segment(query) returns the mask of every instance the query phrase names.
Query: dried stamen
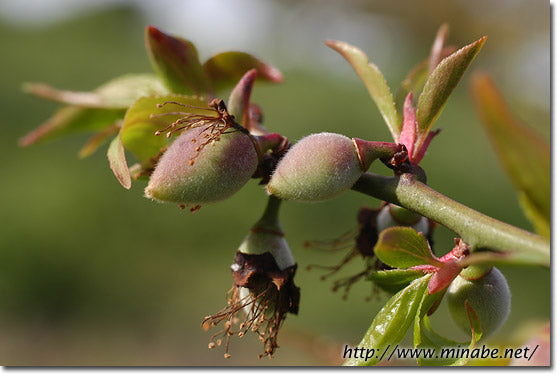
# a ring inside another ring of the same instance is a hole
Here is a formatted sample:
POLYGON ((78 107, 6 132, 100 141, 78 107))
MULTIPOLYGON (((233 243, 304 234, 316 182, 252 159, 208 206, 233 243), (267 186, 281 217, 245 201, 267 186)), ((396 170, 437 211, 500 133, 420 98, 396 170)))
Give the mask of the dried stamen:
MULTIPOLYGON (((222 134, 232 133, 238 131, 249 134, 248 130, 236 122, 234 116, 229 113, 223 100, 217 99, 213 99, 209 104, 208 108, 199 107, 185 104, 173 101, 167 101, 157 105, 159 109, 169 104, 178 105, 183 107, 201 110, 212 111, 217 115, 207 115, 178 111, 174 111, 157 114, 151 114, 150 118, 157 118, 172 115, 181 117, 170 124, 166 127, 155 132, 156 137, 166 132, 166 137, 170 138, 173 133, 196 128, 202 128, 201 134, 206 140, 197 147, 197 155, 192 159, 190 165, 194 164, 194 160, 200 153, 205 146, 209 144, 213 145, 220 140, 222 134)), ((192 139, 192 143, 196 143, 197 139, 192 139)))
MULTIPOLYGON (((363 207, 358 214, 358 228, 347 232, 340 237, 331 241, 320 241, 306 242, 304 247, 332 251, 337 251, 351 249, 344 257, 340 263, 334 266, 310 265, 306 269, 319 268, 329 271, 321 276, 322 281, 326 279, 340 270, 352 260, 361 255, 366 261, 366 268, 357 274, 347 277, 335 280, 331 290, 335 292, 344 287, 342 299, 347 299, 350 288, 359 280, 368 276, 372 271, 385 269, 388 267, 378 260, 374 254, 373 249, 377 240, 376 218, 381 208, 375 210, 363 207)), ((373 285, 373 295, 376 295, 377 289, 373 285)), ((371 299, 368 296, 366 300, 371 299)))

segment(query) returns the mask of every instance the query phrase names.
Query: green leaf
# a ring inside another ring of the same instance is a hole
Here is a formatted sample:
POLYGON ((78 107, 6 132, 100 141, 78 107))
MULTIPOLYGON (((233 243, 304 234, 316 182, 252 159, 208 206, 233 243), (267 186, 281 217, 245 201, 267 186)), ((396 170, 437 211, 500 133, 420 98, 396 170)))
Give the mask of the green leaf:
POLYGON ((467 68, 478 53, 488 37, 484 36, 475 42, 464 47, 454 53, 441 61, 429 76, 418 100, 417 118, 420 135, 417 141, 417 145, 422 145, 432 126, 449 97, 451 93, 457 85, 467 68))
POLYGON ((536 230, 543 236, 548 236, 550 231, 550 144, 532 129, 518 120, 511 112, 502 96, 489 75, 481 72, 474 75, 471 81, 471 92, 477 112, 484 126, 503 167, 519 191, 521 204, 527 216, 532 222, 536 230))
POLYGON ((203 64, 203 68, 210 80, 215 91, 219 91, 227 87, 235 85, 250 69, 256 69, 258 74, 257 77, 258 80, 264 80, 278 83, 283 81, 282 73, 274 67, 266 63, 247 53, 241 52, 231 51, 217 54, 213 56, 203 64))
POLYGON ((375 283, 375 285, 388 292, 395 293, 404 288, 414 280, 424 275, 425 273, 419 270, 401 269, 392 269, 388 270, 381 270, 371 273, 367 278, 375 283))
POLYGON ((107 154, 111 169, 122 186, 127 189, 131 189, 131 179, 130 174, 126 160, 124 149, 119 136, 114 138, 109 147, 107 154))
POLYGON ((101 146, 112 136, 118 133, 121 127, 120 124, 114 124, 98 132, 91 137, 81 149, 78 154, 79 158, 85 158, 91 155, 101 146))
POLYGON ((351 65, 366 87, 370 95, 376 104, 390 130, 394 140, 397 142, 399 137, 401 126, 398 114, 395 105, 393 97, 384 77, 376 65, 370 62, 365 53, 356 47, 341 41, 330 40, 325 42, 329 46, 341 54, 351 65))
POLYGON ((197 50, 191 42, 181 38, 168 35, 162 32, 153 26, 147 26, 145 33, 145 39, 146 47, 152 63, 154 70, 166 85, 173 93, 206 95, 211 92, 210 82, 206 76, 199 59, 197 50))
POLYGON ((56 111, 54 115, 45 122, 19 140, 19 146, 29 146, 33 144, 69 134, 91 131, 97 131, 105 128, 113 124, 124 117, 125 110, 85 108, 74 106, 67 106, 56 111))
POLYGON ((136 99, 143 96, 167 94, 167 90, 156 76, 152 74, 129 74, 114 79, 104 84, 93 91, 89 92, 83 92, 64 90, 60 90, 45 84, 39 83, 25 83, 23 89, 27 92, 39 97, 70 105, 93 108, 118 109, 125 109, 132 105, 136 99))
MULTIPOLYGON (((422 301, 429 282, 430 274, 417 279, 392 297, 378 313, 373 320, 373 322, 360 343, 357 347, 369 349, 384 349, 388 347, 399 343, 403 338, 414 320, 422 301)), ((350 357, 343 365, 350 366, 371 366, 376 364, 382 359, 374 357, 367 360, 360 358, 358 359, 350 357)))
POLYGON ((436 259, 432 253, 427 240, 424 236, 413 229, 409 227, 391 227, 382 231, 375 246, 374 251, 378 258, 384 263, 393 267, 403 269, 420 265, 431 265, 439 267, 443 265, 440 261, 436 259))
POLYGON ((201 98, 196 96, 174 95, 165 95, 167 96, 143 97, 136 101, 129 109, 126 113, 122 129, 120 133, 120 137, 125 148, 131 152, 140 161, 145 161, 155 156, 164 148, 168 145, 170 140, 163 134, 156 137, 155 132, 165 128, 179 118, 189 114, 202 114, 212 116, 217 114, 209 110, 207 102, 201 98), (187 106, 194 106, 199 108, 186 107, 175 104, 167 104, 159 109, 157 104, 162 104, 167 101, 173 101, 181 103, 187 106), (183 115, 175 113, 177 112, 183 113, 183 115))

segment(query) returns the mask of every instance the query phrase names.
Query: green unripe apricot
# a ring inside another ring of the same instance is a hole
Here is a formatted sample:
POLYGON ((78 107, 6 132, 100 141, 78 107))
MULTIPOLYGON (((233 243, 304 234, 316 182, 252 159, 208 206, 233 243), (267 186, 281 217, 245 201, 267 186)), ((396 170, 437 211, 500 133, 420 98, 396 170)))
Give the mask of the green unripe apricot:
POLYGON ((268 193, 283 199, 307 202, 319 202, 334 198, 350 188, 358 179, 362 173, 362 171, 354 143, 351 139, 342 135, 331 133, 320 133, 305 137, 292 147, 279 163, 267 187, 268 193))
POLYGON ((145 190, 146 197, 160 201, 188 205, 208 204, 226 199, 243 187, 255 172, 258 164, 258 155, 250 136, 242 132, 223 133, 218 140, 201 147, 206 140, 203 136, 200 128, 195 128, 184 132, 172 143, 168 150, 164 153, 155 169, 145 190))
POLYGON ((468 280, 460 275, 456 277, 449 287, 447 294, 448 307, 452 317, 456 324, 464 330, 467 334, 471 335, 471 329, 465 306, 467 300, 475 312, 481 323, 483 338, 486 338, 501 327, 506 320, 510 312, 511 302, 511 295, 508 284, 504 276, 497 268, 493 267, 486 275, 474 280, 468 280))
POLYGON ((392 143, 360 140, 356 138, 351 139, 343 135, 324 132, 307 136, 294 145, 281 160, 275 170, 267 187, 268 193, 282 199, 306 202, 319 202, 331 199, 350 189, 376 158, 389 160, 397 153, 406 154, 406 148, 402 145, 392 143))

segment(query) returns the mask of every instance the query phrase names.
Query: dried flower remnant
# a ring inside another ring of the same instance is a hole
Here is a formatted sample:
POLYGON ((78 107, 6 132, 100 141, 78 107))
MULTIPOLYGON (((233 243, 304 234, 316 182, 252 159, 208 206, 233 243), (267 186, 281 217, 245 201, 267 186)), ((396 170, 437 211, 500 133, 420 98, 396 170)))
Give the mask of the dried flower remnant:
POLYGON ((300 293, 299 288, 294 285, 294 275, 297 267, 285 238, 278 220, 278 213, 281 200, 274 197, 270 197, 263 216, 253 227, 240 246, 237 252, 231 268, 233 275, 233 287, 228 294, 228 305, 219 312, 204 319, 203 328, 208 329, 223 322, 223 329, 212 336, 210 348, 221 345, 225 340, 226 357, 229 357, 229 341, 232 336, 242 337, 249 331, 256 333, 264 347, 264 352, 259 357, 266 355, 271 357, 278 346, 277 337, 280 326, 288 313, 297 314, 299 305, 300 293))
POLYGON ((206 317, 203 322, 203 328, 207 330, 223 322, 223 329, 211 337, 209 348, 220 346, 225 340, 225 357, 229 359, 229 344, 232 336, 242 337, 249 331, 256 333, 264 347, 264 353, 259 355, 259 358, 265 355, 272 357, 278 345, 277 338, 280 326, 288 313, 297 314, 300 295, 299 288, 295 286, 293 279, 296 269, 296 264, 281 271, 271 253, 257 254, 244 254, 238 250, 231 268, 234 281, 233 288, 229 291, 228 305, 216 314, 206 317))
MULTIPOLYGON (((350 290, 353 285, 361 279, 365 277, 373 270, 383 270, 389 267, 376 258, 373 248, 377 240, 376 218, 381 208, 371 209, 363 206, 358 213, 358 228, 349 231, 338 238, 331 241, 309 241, 304 244, 304 247, 328 251, 333 251, 350 250, 338 264, 334 266, 310 265, 306 268, 309 270, 316 268, 327 270, 328 272, 320 277, 323 281, 339 271, 352 260, 359 256, 366 262, 366 266, 364 270, 354 275, 347 277, 338 279, 333 282, 332 291, 335 292, 344 287, 342 299, 347 299, 350 290)), ((378 292, 374 285, 373 296, 378 292)))
MULTIPOLYGON (((433 242, 433 233, 436 223, 393 204, 385 203, 375 209, 364 207, 360 208, 357 215, 358 227, 331 241, 309 241, 305 243, 304 247, 328 251, 350 250, 338 264, 333 266, 309 265, 308 270, 316 268, 328 270, 326 274, 322 275, 320 279, 324 280, 338 272, 355 258, 361 256, 365 264, 365 268, 357 274, 335 280, 332 286, 334 293, 344 287, 342 299, 347 299, 351 287, 362 278, 367 278, 372 272, 393 269, 381 261, 374 253, 374 248, 380 232, 389 227, 407 225, 418 231, 423 232, 431 246, 433 242)), ((380 288, 375 283, 372 287, 372 295, 377 296, 380 288)), ((367 296, 366 300, 372 298, 367 296)))

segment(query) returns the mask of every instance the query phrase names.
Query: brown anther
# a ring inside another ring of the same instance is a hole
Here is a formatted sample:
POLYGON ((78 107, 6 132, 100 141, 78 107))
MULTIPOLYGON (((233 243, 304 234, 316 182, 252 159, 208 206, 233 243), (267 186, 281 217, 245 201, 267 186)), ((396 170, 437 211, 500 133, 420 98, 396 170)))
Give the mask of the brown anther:
POLYGON ((190 208, 190 212, 194 214, 195 213, 199 210, 200 210, 201 206, 202 205, 195 205, 190 208))
POLYGON ((194 159, 191 159, 189 162, 190 167, 191 166, 194 165, 194 159))
POLYGON ((220 340, 219 338, 216 342, 217 346, 221 346, 222 342, 221 338, 220 340))
POLYGON ((211 342, 208 344, 208 348, 211 349, 215 348, 216 346, 217 345, 213 342, 211 342))
POLYGON ((187 207, 186 206, 185 204, 179 204, 178 207, 183 210, 187 207))
POLYGON ((225 359, 228 359, 232 356, 228 353, 225 353, 224 356, 225 359))
POLYGON ((162 133, 160 131, 156 131, 155 134, 157 136, 158 136, 162 133))
POLYGON ((238 335, 239 338, 242 338, 244 336, 244 332, 239 332, 238 335))

